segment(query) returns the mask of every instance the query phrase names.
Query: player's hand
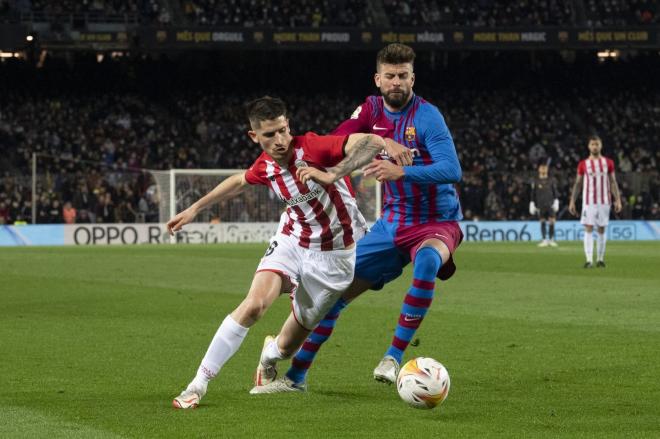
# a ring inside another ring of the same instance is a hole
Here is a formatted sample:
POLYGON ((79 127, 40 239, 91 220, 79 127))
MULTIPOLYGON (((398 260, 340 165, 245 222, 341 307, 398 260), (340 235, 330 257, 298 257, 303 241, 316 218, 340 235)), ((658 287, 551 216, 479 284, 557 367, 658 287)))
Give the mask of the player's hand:
POLYGON ((569 204, 569 211, 572 215, 577 216, 577 213, 575 204, 572 200, 569 204))
POLYGON ((306 167, 302 168, 298 168, 296 173, 299 180, 305 185, 310 179, 322 185, 329 185, 334 183, 338 179, 335 173, 322 171, 316 168, 312 167, 306 167))
POLYGON ((535 215, 537 211, 535 204, 532 200, 529 205, 529 211, 530 215, 535 215))
POLYGON ((385 150, 390 158, 394 159, 397 165, 402 166, 411 166, 413 163, 413 155, 414 155, 412 150, 390 139, 385 139, 385 150))
POLYGON ((622 204, 621 200, 615 200, 614 205, 615 214, 616 213, 620 213, 622 209, 622 204))
POLYGON ((558 199, 554 199, 552 206, 552 208, 553 212, 557 213, 559 209, 559 201, 558 199))
POLYGON ((395 181, 401 178, 405 175, 403 168, 387 160, 374 160, 364 168, 364 177, 373 176, 380 182, 385 181, 395 181))
POLYGON ((192 208, 188 208, 178 214, 168 221, 167 226, 168 233, 173 236, 175 232, 181 230, 184 225, 192 222, 196 216, 196 212, 192 208))

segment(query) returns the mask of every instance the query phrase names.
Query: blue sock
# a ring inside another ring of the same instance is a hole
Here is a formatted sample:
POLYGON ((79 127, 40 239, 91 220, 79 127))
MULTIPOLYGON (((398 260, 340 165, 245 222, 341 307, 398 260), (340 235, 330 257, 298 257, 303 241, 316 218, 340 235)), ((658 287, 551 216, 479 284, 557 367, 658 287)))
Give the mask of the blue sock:
POLYGON ((427 246, 418 250, 415 256, 412 285, 405 297, 393 339, 391 345, 385 354, 396 359, 398 363, 402 362, 404 352, 424 318, 433 300, 436 275, 442 264, 440 253, 435 248, 427 246))

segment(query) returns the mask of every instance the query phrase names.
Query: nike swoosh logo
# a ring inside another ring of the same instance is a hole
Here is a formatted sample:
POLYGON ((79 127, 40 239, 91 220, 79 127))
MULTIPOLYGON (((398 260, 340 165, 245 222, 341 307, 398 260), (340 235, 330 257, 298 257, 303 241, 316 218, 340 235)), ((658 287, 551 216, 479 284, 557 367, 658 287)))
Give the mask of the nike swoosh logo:
POLYGON ((408 321, 407 322, 419 320, 421 319, 421 317, 417 317, 409 318, 408 316, 404 316, 404 321, 408 321))
POLYGON ((385 127, 378 127, 377 124, 374 124, 372 128, 374 130, 386 130, 389 128, 385 127))

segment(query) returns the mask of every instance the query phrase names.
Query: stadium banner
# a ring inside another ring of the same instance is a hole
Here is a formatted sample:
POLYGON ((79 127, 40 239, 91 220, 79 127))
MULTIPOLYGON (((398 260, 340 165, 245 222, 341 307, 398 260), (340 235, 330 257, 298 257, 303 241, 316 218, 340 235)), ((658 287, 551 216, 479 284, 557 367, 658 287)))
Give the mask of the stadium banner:
MULTIPOLYGON (((466 221, 461 223, 465 241, 477 241, 481 242, 492 241, 540 241, 542 238, 539 221, 466 221)), ((660 221, 643 221, 611 220, 606 230, 609 240, 620 241, 653 240, 660 240, 660 221)), ((571 241, 582 240, 584 235, 584 227, 577 221, 556 221, 555 226, 555 240, 560 241, 571 241)))
MULTIPOLYGON (((0 246, 56 245, 125 245, 170 243, 170 238, 166 231, 164 224, 150 223, 152 224, 101 224, 0 226, 0 246)), ((244 243, 258 243, 267 242, 277 231, 278 223, 222 223, 218 224, 196 223, 188 225, 175 235, 175 242, 189 244, 244 243)), ((541 241, 540 224, 534 221, 466 221, 461 223, 465 241, 541 241)), ((616 241, 660 240, 660 221, 634 221, 612 220, 607 229, 608 239, 616 241)), ((556 240, 561 241, 573 241, 582 239, 584 231, 578 221, 557 221, 555 228, 556 240)))
POLYGON ((488 28, 411 28, 381 29, 333 28, 285 28, 281 29, 259 28, 211 28, 207 27, 169 28, 142 27, 140 31, 140 44, 146 49, 157 50, 188 48, 211 49, 215 48, 256 49, 336 49, 340 50, 355 49, 359 50, 380 48, 384 45, 395 42, 408 44, 418 48, 451 50, 474 49, 548 49, 597 48, 660 47, 659 32, 656 27, 637 27, 633 28, 619 27, 591 28, 572 27, 488 28))
POLYGON ((112 50, 126 50, 130 48, 131 42, 134 38, 134 33, 125 31, 90 31, 68 30, 67 31, 49 32, 43 32, 40 36, 40 46, 46 49, 75 49, 112 50))

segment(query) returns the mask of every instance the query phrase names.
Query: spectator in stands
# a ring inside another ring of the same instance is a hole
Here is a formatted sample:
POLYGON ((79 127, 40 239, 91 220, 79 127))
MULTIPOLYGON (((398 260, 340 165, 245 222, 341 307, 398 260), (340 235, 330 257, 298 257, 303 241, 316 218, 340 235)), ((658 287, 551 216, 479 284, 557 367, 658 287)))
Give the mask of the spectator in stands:
POLYGON ((71 202, 67 201, 68 202, 65 202, 62 210, 62 214, 63 220, 65 224, 75 224, 76 222, 77 210, 72 206, 71 202))

